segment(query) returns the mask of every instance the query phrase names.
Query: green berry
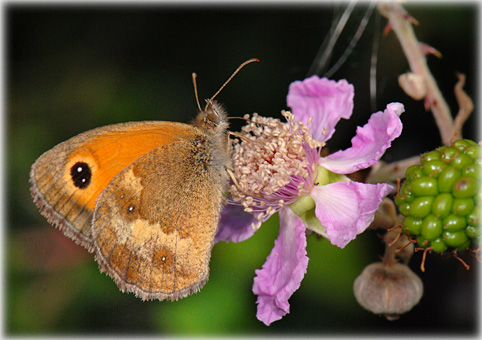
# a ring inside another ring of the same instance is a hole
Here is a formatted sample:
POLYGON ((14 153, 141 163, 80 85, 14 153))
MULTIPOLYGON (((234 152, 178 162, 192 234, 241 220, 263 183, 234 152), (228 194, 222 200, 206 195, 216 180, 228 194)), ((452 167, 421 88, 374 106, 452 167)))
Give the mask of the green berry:
POLYGON ((473 163, 466 166, 462 169, 462 176, 468 176, 478 178, 480 178, 480 175, 478 167, 473 163))
POLYGON ((421 235, 417 237, 417 242, 419 246, 425 248, 430 246, 431 244, 431 242, 423 237, 422 235, 421 235))
POLYGON ((423 220, 418 218, 414 218, 413 216, 408 216, 404 221, 402 225, 402 230, 407 234, 414 236, 416 236, 420 234, 423 220))
POLYGON ((414 195, 419 196, 434 196, 438 194, 438 186, 437 181, 435 178, 427 177, 421 177, 412 181, 411 190, 414 195))
POLYGON ((402 231, 411 237, 416 238, 418 245, 424 248, 430 248, 434 251, 441 253, 451 248, 460 250, 467 249, 471 242, 482 242, 482 236, 480 221, 480 209, 482 198, 480 187, 482 179, 482 156, 481 145, 469 140, 464 139, 455 141, 451 146, 443 146, 423 154, 420 158, 420 165, 412 165, 407 169, 406 178, 395 200, 400 212, 405 218, 402 224, 402 231))
POLYGON ((424 174, 422 168, 418 165, 413 165, 408 168, 407 167, 406 175, 407 179, 413 179, 418 178, 424 176, 424 174))
POLYGON ((452 211, 453 203, 454 199, 452 195, 448 193, 442 193, 437 196, 436 196, 432 205, 432 213, 439 217, 439 218, 443 218, 449 215, 452 211))
POLYGON ((401 203, 399 206, 400 213, 404 216, 408 216, 410 213, 410 203, 401 203))
POLYGON ((443 228, 448 231, 457 231, 462 230, 466 228, 466 218, 461 216, 453 215, 454 214, 447 216, 443 221, 443 228))
POLYGON ((449 164, 450 165, 457 169, 462 169, 466 166, 473 163, 473 159, 469 156, 465 154, 461 154, 454 158, 453 158, 449 164))
POLYGON ((438 187, 440 192, 451 192, 456 181, 460 178, 461 174, 461 171, 450 166, 446 166, 440 173, 438 177, 438 187))
POLYGON ((452 212, 453 213, 457 215, 463 216, 467 215, 471 213, 475 205, 474 201, 475 200, 471 197, 467 198, 455 198, 453 201, 452 210, 451 208, 452 212))
POLYGON ((448 247, 456 248, 461 250, 466 248, 469 246, 470 242, 464 230, 459 230, 461 231, 457 231, 453 232, 447 231, 443 233, 443 239, 445 243, 448 247))
POLYGON ((470 140, 465 139, 461 139, 456 141, 452 144, 452 147, 454 147, 462 151, 469 147, 478 145, 474 142, 470 140))
POLYGON ((431 212, 432 208, 432 203, 435 197, 431 196, 422 196, 424 197, 419 197, 414 200, 410 203, 409 212, 410 215, 417 218, 423 218, 429 214, 431 212))
POLYGON ((410 189, 408 186, 405 186, 401 192, 401 196, 403 197, 403 201, 407 203, 409 203, 411 202, 416 198, 414 194, 410 189))
POLYGON ((431 246, 433 250, 434 251, 440 253, 444 252, 448 248, 442 238, 437 238, 431 242, 431 246))
POLYGON ((438 160, 433 160, 425 162, 423 166, 423 172, 425 176, 429 176, 435 178, 437 178, 439 174, 443 168, 446 164, 446 163, 442 161, 440 159, 438 160))
POLYGON ((469 225, 468 227, 467 225, 466 232, 467 236, 472 239, 478 238, 480 235, 480 228, 478 227, 474 227, 469 225))
POLYGON ((473 159, 480 159, 481 155, 481 151, 479 146, 477 145, 473 145, 469 147, 468 146, 466 153, 469 156, 473 159))
POLYGON ((458 198, 474 197, 477 192, 478 192, 480 185, 479 181, 476 178, 467 176, 463 176, 458 179, 454 183, 452 191, 454 196, 458 198))
POLYGON ((474 227, 478 227, 480 223, 480 211, 479 207, 474 207, 474 208, 471 213, 467 216, 467 221, 468 225, 474 227))
POLYGON ((440 219, 439 219, 434 215, 431 214, 426 217, 423 220, 421 231, 421 235, 426 239, 430 241, 434 240, 440 236, 441 236, 443 230, 442 227, 442 223, 440 219))
POLYGON ((441 153, 439 151, 435 150, 428 152, 422 155, 421 158, 424 162, 424 163, 435 160, 440 160, 441 153))
POLYGON ((449 162, 454 158, 459 155, 461 151, 456 148, 450 147, 441 147, 440 146, 439 151, 441 151, 441 159, 447 162, 449 162))

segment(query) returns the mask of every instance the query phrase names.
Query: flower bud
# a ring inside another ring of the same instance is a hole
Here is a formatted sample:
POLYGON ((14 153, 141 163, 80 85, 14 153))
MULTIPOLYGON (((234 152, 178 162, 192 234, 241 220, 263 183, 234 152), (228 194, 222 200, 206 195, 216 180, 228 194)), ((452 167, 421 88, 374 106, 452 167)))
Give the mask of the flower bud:
POLYGON ((354 295, 361 306, 374 313, 383 315, 389 320, 393 320, 398 319, 399 315, 411 310, 420 300, 423 294, 423 284, 421 280, 408 266, 398 263, 387 263, 379 262, 368 265, 354 283, 354 295))
POLYGON ((414 73, 409 72, 404 74, 400 75, 398 79, 400 87, 405 91, 405 93, 415 100, 419 100, 423 99, 427 95, 427 91, 424 77, 414 73))

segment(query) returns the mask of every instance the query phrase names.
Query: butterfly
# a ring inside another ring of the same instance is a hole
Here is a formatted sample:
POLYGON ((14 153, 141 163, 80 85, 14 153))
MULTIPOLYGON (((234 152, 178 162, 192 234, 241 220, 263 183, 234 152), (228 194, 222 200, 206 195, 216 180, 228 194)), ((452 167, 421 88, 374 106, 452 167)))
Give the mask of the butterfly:
MULTIPOLYGON (((121 291, 133 292, 143 300, 176 300, 198 291, 205 285, 209 276, 209 263, 223 205, 223 199, 229 180, 227 169, 231 163, 227 132, 227 113, 214 99, 241 68, 258 59, 250 59, 242 64, 206 104, 200 111, 191 124, 160 121, 131 122, 105 126, 82 133, 54 147, 40 156, 31 167, 30 178, 32 199, 44 217, 64 234, 93 253, 101 271, 111 276, 121 291)), ((197 86, 193 75, 197 99, 197 86)))

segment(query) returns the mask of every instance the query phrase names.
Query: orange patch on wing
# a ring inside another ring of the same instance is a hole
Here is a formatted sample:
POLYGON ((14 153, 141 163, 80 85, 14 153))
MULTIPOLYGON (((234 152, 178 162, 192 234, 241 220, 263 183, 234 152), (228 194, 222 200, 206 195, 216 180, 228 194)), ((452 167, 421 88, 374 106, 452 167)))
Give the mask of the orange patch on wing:
POLYGON ((139 158, 159 146, 167 144, 177 139, 179 135, 188 135, 192 132, 188 130, 189 126, 174 125, 167 123, 162 125, 150 126, 138 126, 127 130, 107 132, 92 138, 87 141, 81 146, 70 153, 67 158, 67 164, 72 166, 77 162, 84 161, 91 167, 92 173, 92 181, 89 186, 85 189, 83 194, 77 203, 86 206, 93 211, 95 206, 96 200, 100 194, 117 174, 139 158))

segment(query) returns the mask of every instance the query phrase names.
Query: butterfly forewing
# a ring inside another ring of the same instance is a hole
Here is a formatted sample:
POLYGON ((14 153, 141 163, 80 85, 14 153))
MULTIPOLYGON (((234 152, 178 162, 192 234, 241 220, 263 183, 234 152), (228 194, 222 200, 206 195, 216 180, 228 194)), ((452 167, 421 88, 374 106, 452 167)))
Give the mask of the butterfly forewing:
POLYGON ((48 221, 59 229, 66 235, 89 250, 93 251, 91 232, 92 215, 97 199, 100 194, 117 174, 141 156, 185 133, 186 128, 191 129, 189 125, 179 123, 157 122, 134 122, 107 126, 88 131, 72 138, 56 146, 42 155, 32 166, 30 175, 31 191, 34 201, 48 221))

